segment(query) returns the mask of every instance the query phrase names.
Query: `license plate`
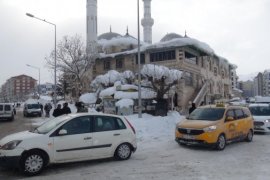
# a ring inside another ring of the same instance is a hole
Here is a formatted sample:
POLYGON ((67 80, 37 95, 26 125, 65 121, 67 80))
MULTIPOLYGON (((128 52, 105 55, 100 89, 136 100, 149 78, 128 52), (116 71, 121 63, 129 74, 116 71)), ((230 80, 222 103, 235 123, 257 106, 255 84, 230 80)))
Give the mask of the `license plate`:
POLYGON ((183 138, 186 139, 195 139, 195 136, 194 135, 190 135, 186 134, 188 135, 183 135, 183 138))
POLYGON ((260 126, 256 126, 253 128, 257 129, 262 128, 260 126))

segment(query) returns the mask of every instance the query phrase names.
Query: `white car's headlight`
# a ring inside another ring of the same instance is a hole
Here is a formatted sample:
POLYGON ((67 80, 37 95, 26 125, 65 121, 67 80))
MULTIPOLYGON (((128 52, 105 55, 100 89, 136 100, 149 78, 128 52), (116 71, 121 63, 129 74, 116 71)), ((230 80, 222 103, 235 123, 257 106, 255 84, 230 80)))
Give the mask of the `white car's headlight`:
POLYGON ((6 150, 12 150, 18 146, 22 141, 23 140, 13 140, 15 141, 11 141, 2 146, 1 149, 6 150))
POLYGON ((269 123, 270 121, 269 119, 263 121, 266 123, 269 123))
POLYGON ((216 130, 217 126, 213 125, 214 126, 210 126, 202 129, 206 132, 210 132, 216 130))

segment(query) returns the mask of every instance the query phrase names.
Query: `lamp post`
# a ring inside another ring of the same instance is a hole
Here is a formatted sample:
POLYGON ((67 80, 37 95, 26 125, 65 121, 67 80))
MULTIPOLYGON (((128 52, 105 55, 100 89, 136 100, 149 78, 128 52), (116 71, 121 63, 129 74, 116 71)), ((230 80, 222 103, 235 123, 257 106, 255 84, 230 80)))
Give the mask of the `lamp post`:
POLYGON ((140 53, 140 17, 139 4, 139 0, 137 0, 137 21, 138 25, 137 23, 138 29, 138 118, 142 118, 142 113, 141 92, 141 64, 140 60, 141 62, 140 53))
POLYGON ((39 91, 40 87, 40 68, 38 67, 27 64, 25 65, 27 66, 38 70, 39 74, 39 82, 38 85, 39 83, 38 89, 38 93, 40 98, 40 89, 39 91))
POLYGON ((33 15, 29 13, 26 13, 26 15, 32 18, 34 18, 47 23, 53 25, 55 30, 55 46, 54 61, 54 92, 53 96, 54 94, 53 99, 54 106, 56 109, 56 83, 57 85, 56 80, 56 24, 49 22, 44 19, 43 19, 36 17, 33 15))

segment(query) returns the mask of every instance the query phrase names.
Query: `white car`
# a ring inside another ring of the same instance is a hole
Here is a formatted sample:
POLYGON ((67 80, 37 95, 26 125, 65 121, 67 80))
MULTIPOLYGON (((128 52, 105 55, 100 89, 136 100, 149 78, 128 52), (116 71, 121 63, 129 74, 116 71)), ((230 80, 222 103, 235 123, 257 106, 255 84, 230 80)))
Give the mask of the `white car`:
POLYGON ((9 135, 0 140, 0 165, 3 166, 16 165, 21 171, 27 175, 35 175, 41 172, 44 167, 49 164, 80 161, 114 157, 119 160, 125 160, 130 158, 132 152, 135 152, 137 147, 135 131, 131 124, 124 118, 120 116, 101 114, 78 113, 60 116, 46 122, 32 131, 25 131, 9 135))
POLYGON ((270 105, 268 104, 250 104, 249 107, 250 110, 254 119, 254 131, 257 132, 270 132, 270 105))

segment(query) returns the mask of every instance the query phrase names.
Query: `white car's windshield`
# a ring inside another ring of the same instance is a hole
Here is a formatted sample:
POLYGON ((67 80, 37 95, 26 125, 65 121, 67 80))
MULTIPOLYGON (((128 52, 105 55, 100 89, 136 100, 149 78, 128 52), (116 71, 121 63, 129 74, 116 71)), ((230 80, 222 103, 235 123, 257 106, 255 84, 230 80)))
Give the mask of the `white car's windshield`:
POLYGON ((221 119, 223 117, 225 109, 223 108, 199 108, 197 109, 196 109, 191 113, 187 119, 190 120, 198 120, 215 121, 221 119))
POLYGON ((270 107, 268 106, 253 106, 248 108, 250 109, 250 110, 253 116, 270 116, 270 107))
POLYGON ((54 118, 44 123, 40 126, 35 129, 34 132, 41 134, 45 134, 49 132, 61 123, 66 120, 70 118, 70 116, 64 115, 65 116, 60 116, 56 118, 54 118))

